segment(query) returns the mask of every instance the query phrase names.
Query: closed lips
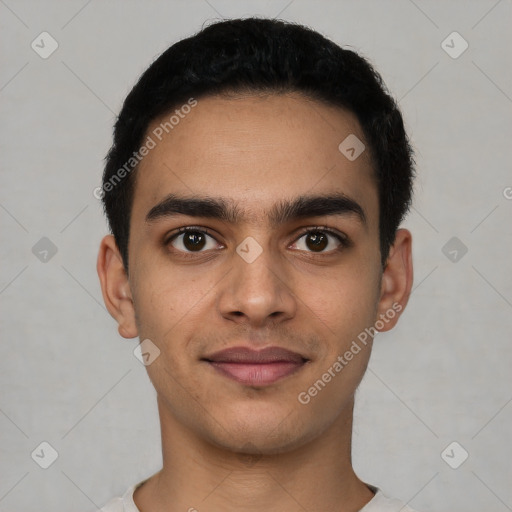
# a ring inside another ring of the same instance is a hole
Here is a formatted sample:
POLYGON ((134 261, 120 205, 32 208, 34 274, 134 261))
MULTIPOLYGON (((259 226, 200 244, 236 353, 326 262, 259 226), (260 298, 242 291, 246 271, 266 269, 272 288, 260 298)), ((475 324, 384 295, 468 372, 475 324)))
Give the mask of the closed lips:
POLYGON ((283 378, 296 373, 309 360, 297 353, 278 347, 268 347, 257 351, 244 347, 234 347, 217 352, 202 359, 213 367, 221 375, 244 385, 254 387, 263 387, 274 383, 283 378))

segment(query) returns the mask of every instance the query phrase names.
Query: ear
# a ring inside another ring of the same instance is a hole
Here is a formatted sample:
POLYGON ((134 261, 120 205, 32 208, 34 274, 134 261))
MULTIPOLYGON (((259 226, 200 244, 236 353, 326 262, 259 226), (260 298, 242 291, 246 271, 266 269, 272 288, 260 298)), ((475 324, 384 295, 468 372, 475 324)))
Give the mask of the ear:
POLYGON ((139 335, 138 333, 135 321, 135 313, 130 286, 121 256, 113 235, 106 235, 101 242, 97 262, 97 270, 100 281, 104 302, 111 316, 117 321, 119 334, 125 338, 133 338, 139 335))
POLYGON ((376 321, 381 320, 378 325, 384 324, 384 327, 377 329, 380 331, 387 331, 393 328, 396 324, 401 313, 406 306, 410 295, 413 281, 412 246, 412 235, 407 229, 399 229, 396 233, 395 240, 391 248, 381 279, 381 293, 378 305, 377 316, 376 321))

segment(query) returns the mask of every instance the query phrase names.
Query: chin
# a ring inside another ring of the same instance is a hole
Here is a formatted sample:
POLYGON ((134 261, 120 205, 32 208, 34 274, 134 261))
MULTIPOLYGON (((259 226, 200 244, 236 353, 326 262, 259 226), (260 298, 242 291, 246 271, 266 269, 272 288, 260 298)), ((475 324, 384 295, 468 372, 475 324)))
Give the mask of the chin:
POLYGON ((316 437, 318 431, 323 430, 316 425, 306 425, 299 419, 298 411, 291 412, 280 407, 276 412, 268 409, 256 408, 250 412, 243 414, 233 412, 224 414, 222 424, 215 425, 206 435, 212 443, 225 450, 252 455, 277 455, 297 449, 316 437))
POLYGON ((243 435, 224 436, 212 439, 213 444, 226 451, 241 454, 260 456, 267 456, 278 455, 290 452, 302 446, 307 443, 308 438, 299 437, 295 434, 287 434, 282 432, 278 435, 268 436, 267 433, 246 431, 243 435))

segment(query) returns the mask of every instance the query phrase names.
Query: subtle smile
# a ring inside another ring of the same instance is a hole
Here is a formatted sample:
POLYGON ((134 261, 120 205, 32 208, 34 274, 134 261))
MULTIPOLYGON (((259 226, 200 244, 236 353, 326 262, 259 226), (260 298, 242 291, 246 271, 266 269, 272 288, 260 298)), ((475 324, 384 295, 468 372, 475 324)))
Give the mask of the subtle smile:
POLYGON ((244 385, 260 387, 269 385, 296 372, 303 367, 308 360, 299 354, 279 347, 269 347, 259 350, 255 350, 242 346, 226 349, 215 353, 203 359, 221 374, 244 385))

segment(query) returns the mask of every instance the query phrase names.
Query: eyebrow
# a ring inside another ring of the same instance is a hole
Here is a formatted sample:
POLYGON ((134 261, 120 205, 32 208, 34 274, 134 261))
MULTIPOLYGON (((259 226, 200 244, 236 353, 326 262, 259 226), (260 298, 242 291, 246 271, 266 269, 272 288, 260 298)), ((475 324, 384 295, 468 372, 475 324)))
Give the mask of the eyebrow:
MULTIPOLYGON (((273 227, 295 220, 321 216, 353 215, 366 227, 367 220, 364 210, 355 200, 341 193, 336 194, 309 196, 300 196, 292 200, 281 200, 267 212, 267 217, 273 227)), ((171 194, 150 209, 146 216, 146 222, 150 223, 165 218, 183 215, 216 219, 230 223, 240 223, 247 217, 237 205, 223 198, 203 197, 183 197, 171 194)))

